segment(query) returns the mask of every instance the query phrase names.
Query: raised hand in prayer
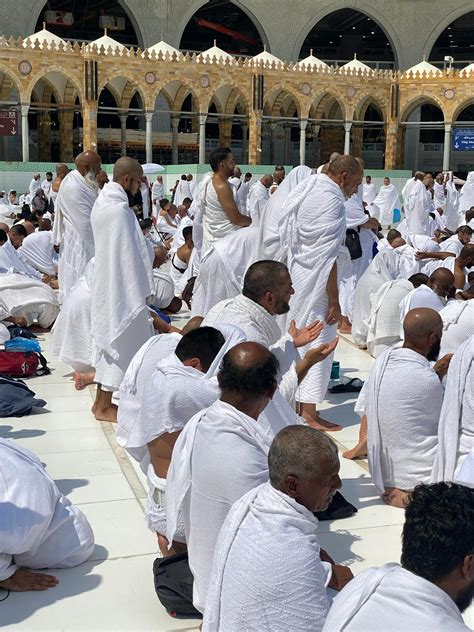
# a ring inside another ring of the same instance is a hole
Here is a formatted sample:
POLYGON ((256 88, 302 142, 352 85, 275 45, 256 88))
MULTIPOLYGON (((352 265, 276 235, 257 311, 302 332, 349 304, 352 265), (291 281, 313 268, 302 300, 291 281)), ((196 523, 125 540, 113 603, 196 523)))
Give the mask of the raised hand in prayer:
POLYGON ((448 371, 449 367, 453 354, 451 353, 446 355, 437 361, 433 367, 433 369, 440 379, 441 381, 445 377, 448 371))
POLYGON ((324 328, 324 324, 319 321, 315 321, 309 325, 301 329, 297 328, 295 320, 291 320, 288 332, 292 337, 295 347, 298 348, 306 345, 318 338, 324 328))
POLYGON ((303 360, 309 362, 312 366, 324 360, 334 351, 337 346, 339 341, 339 337, 337 337, 328 343, 320 345, 319 347, 309 350, 304 356, 303 360))
POLYGON ((19 569, 9 578, 0 582, 0 587, 12 592, 35 591, 44 591, 56 586, 59 582, 59 579, 49 574, 37 573, 19 569))
POLYGON ((350 568, 349 567, 333 564, 332 567, 332 576, 328 586, 334 590, 339 591, 343 589, 344 587, 354 576, 350 568))

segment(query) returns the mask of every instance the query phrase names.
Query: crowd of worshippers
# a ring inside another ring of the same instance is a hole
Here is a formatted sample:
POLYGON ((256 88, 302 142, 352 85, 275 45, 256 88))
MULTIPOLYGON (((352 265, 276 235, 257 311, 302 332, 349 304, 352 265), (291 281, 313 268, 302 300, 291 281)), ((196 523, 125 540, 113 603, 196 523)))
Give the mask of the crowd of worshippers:
MULTIPOLYGON (((101 158, 91 150, 76 157, 76 168, 61 177, 54 203, 53 226, 49 236, 48 248, 36 243, 26 264, 20 230, 13 225, 0 252, 0 281, 13 291, 46 289, 54 295, 53 353, 72 368, 77 389, 94 382, 97 394, 91 411, 98 420, 116 422, 116 441, 137 461, 149 484, 146 519, 164 558, 187 553, 193 584, 193 605, 203 616, 203 630, 367 630, 376 629, 468 630, 461 615, 474 597, 474 333, 473 242, 474 172, 458 192, 453 179, 416 174, 403 189, 403 213, 396 219, 400 198, 387 177, 378 194, 365 174, 362 160, 336 153, 315 171, 301 165, 286 174, 283 165, 251 184, 252 174, 242 175, 227 147, 210 154, 211 172, 194 188, 188 175, 177 181, 172 201, 165 198, 161 175, 149 189, 139 162, 125 156, 115 163, 111 182, 100 181, 101 158), (401 564, 392 563, 353 575, 349 567, 337 562, 338 550, 324 552, 318 543, 318 520, 338 518, 351 505, 344 499, 337 445, 331 437, 343 427, 322 417, 320 411, 330 380, 338 330, 376 358, 354 408, 361 417, 360 441, 346 458, 367 457, 372 482, 386 503, 405 511, 401 564), (59 294, 39 277, 38 259, 56 258, 59 294), (191 316, 183 330, 174 326, 167 315, 182 309, 185 300, 191 316), (147 186, 150 214, 138 209, 136 195, 147 186), (163 279, 169 275, 171 291, 166 294, 163 279)), ((58 583, 54 576, 29 570, 77 565, 90 556, 94 537, 84 515, 61 494, 34 454, 2 439, 0 448, 8 465, 4 551, 0 555, 0 586, 12 590, 44 590, 58 583), (39 506, 44 523, 34 518, 39 506)), ((47 299, 26 303, 12 296, 4 315, 39 321, 39 304, 46 313, 47 299)))

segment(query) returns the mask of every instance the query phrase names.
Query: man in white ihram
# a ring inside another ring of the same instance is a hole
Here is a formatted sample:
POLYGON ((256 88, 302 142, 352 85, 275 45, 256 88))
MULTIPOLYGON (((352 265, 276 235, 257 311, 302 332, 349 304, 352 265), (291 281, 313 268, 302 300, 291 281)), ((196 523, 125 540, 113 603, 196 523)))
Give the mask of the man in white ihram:
MULTIPOLYGON (((349 156, 338 156, 329 164, 327 176, 322 173, 311 176, 305 180, 294 190, 284 206, 281 215, 280 234, 287 257, 287 264, 295 291, 288 316, 289 320, 297 319, 302 327, 317 320, 326 323, 317 345, 334 339, 341 314, 339 300, 337 258, 346 234, 345 200, 353 195, 361 184, 363 172, 357 160, 349 156)), ((329 381, 332 362, 332 354, 325 361, 312 368, 300 386, 300 413, 314 428, 326 430, 341 430, 340 426, 322 419, 316 409, 316 405, 324 400, 329 381)), ((302 352, 315 345, 311 342, 302 352)))
MULTIPOLYGON (((332 570, 328 558, 320 548, 317 534, 318 522, 313 513, 326 509, 341 483, 339 476, 339 460, 335 443, 324 433, 305 426, 291 426, 280 431, 273 441, 268 456, 269 481, 250 491, 234 504, 223 525, 218 539, 206 604, 203 628, 204 632, 217 632, 221 630, 321 630, 329 609, 326 587, 331 579, 332 570)), ((351 576, 349 569, 338 568, 347 572, 343 586, 351 576)))
POLYGON ((94 255, 94 239, 91 224, 91 212, 99 191, 95 176, 99 173, 101 166, 101 160, 97 153, 89 150, 78 155, 75 161, 76 169, 68 173, 62 181, 55 204, 55 217, 53 239, 54 243, 60 246, 60 255, 58 271, 60 302, 63 302, 72 287, 83 275, 87 264, 94 255))
POLYGON ((138 190, 143 174, 140 164, 135 160, 124 157, 115 162, 113 180, 101 192, 92 211, 91 220, 96 252, 93 276, 91 333, 94 341, 94 354, 93 365, 96 369, 97 395, 92 411, 98 420, 116 421, 117 407, 112 404, 112 393, 118 390, 126 370, 135 353, 153 333, 146 301, 154 292, 151 260, 145 238, 129 204, 129 195, 134 195, 138 190))
POLYGON ((247 201, 247 213, 251 218, 254 225, 258 224, 262 211, 270 196, 269 189, 273 182, 273 177, 268 174, 261 177, 258 181, 254 183, 250 189, 247 201))

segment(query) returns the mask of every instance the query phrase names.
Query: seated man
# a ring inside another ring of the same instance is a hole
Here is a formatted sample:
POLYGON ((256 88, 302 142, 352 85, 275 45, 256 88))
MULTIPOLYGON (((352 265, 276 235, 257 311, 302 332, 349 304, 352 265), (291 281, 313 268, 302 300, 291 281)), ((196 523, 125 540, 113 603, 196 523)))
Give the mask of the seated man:
POLYGON ((429 482, 437 448, 438 426, 443 399, 443 389, 441 381, 448 369, 450 356, 444 358, 431 367, 430 362, 437 359, 440 348, 442 332, 442 322, 438 313, 431 309, 419 308, 409 312, 403 323, 405 341, 402 348, 389 349, 378 358, 372 368, 366 387, 366 409, 368 429, 368 451, 369 469, 374 485, 387 504, 402 508, 408 504, 411 492, 417 484, 429 482))
POLYGON ((156 222, 156 230, 165 235, 172 236, 176 233, 177 225, 175 220, 177 213, 177 207, 166 199, 161 199, 159 203, 160 210, 156 222))
POLYGON ((470 336, 474 335, 474 284, 468 290, 457 294, 457 300, 449 302, 439 313, 443 321, 443 335, 441 345, 441 354, 442 356, 448 353, 454 353, 470 336))
POLYGON ((192 235, 192 226, 188 225, 182 231, 184 242, 172 255, 171 261, 170 276, 174 283, 175 294, 181 294, 187 281, 187 276, 185 273, 188 267, 193 251, 194 247, 192 235))
POLYGON ((472 553, 474 549, 474 489, 455 484, 439 483, 431 486, 421 485, 414 490, 413 497, 406 511, 406 519, 403 531, 401 564, 387 564, 380 568, 371 568, 364 571, 348 584, 335 599, 323 628, 323 632, 371 632, 376 630, 386 632, 414 631, 421 632, 469 632, 470 628, 463 621, 462 614, 472 602, 474 584, 472 568, 472 553))
MULTIPOLYGON (((23 241, 21 246, 18 250, 19 257, 38 271, 49 276, 57 276, 58 268, 58 258, 54 249, 54 245, 52 239, 52 233, 48 230, 40 230, 27 236, 23 241)), ((48 220, 40 220, 45 223, 48 220)))
POLYGON ((23 240, 27 237, 28 233, 24 225, 20 224, 16 224, 8 231, 8 240, 1 246, 0 253, 0 270, 6 271, 9 270, 12 272, 25 275, 35 279, 42 280, 42 274, 22 259, 19 257, 17 250, 21 247, 23 240))
POLYGON ((451 360, 447 376, 444 401, 440 417, 438 432, 438 448, 434 462, 432 478, 432 482, 455 481, 458 473, 469 454, 474 453, 474 334, 462 344, 454 354, 451 360))
POLYGON ((148 304, 155 309, 162 310, 173 314, 180 311, 182 304, 181 299, 175 296, 175 286, 170 274, 164 270, 158 269, 167 261, 167 250, 162 246, 154 246, 154 253, 153 269, 154 295, 149 299, 148 304))
MULTIPOLYGON (((203 628, 205 632, 216 632, 220 630, 321 630, 329 609, 326 587, 331 579, 331 566, 319 545, 317 534, 318 522, 313 513, 327 508, 337 489, 341 487, 337 449, 333 441, 319 431, 303 426, 291 426, 280 431, 273 441, 268 454, 269 481, 251 490, 233 505, 219 534, 205 609, 203 628)), ((332 587, 341 589, 353 575, 347 567, 333 567, 332 587)))
POLYGON ((402 323, 405 317, 410 310, 418 308, 428 308, 440 312, 446 304, 446 300, 450 297, 454 284, 454 274, 445 268, 438 268, 430 276, 427 283, 420 285, 409 293, 400 303, 400 322, 402 323))
POLYGON ((466 225, 459 227, 454 235, 442 242, 441 246, 442 252, 448 252, 452 253, 457 257, 460 253, 463 247, 464 246, 470 243, 473 234, 473 230, 470 226, 466 225))
POLYGON ((457 257, 452 253, 448 252, 440 252, 436 253, 430 252, 417 252, 416 257, 422 261, 428 259, 432 261, 425 261, 424 270, 429 275, 438 268, 446 268, 454 274, 455 280, 455 287, 458 292, 462 292, 465 288, 466 282, 466 268, 469 269, 474 266, 474 244, 467 244, 462 249, 460 253, 457 257))
MULTIPOLYGON (((157 533, 158 541, 163 556, 174 554, 179 548, 175 542, 185 543, 184 527, 176 534, 172 549, 169 553, 166 537, 166 518, 164 510, 164 500, 167 474, 174 444, 188 420, 200 411, 215 402, 219 395, 217 381, 210 379, 209 370, 225 341, 221 331, 208 327, 194 329, 181 337, 174 351, 157 364, 151 378, 143 387, 142 406, 138 415, 128 415, 130 396, 119 400, 117 441, 139 463, 142 470, 147 476, 149 495, 146 517, 149 528, 157 533)), ((122 385, 121 394, 126 389, 122 385)))
POLYGON ((36 323, 42 328, 49 328, 54 322, 59 312, 59 305, 57 296, 53 289, 41 281, 21 274, 0 273, 0 320, 10 320, 9 316, 22 320, 21 324, 30 326, 36 323))
POLYGON ((76 566, 86 561, 92 553, 94 546, 94 535, 86 518, 59 490, 36 455, 10 440, 0 439, 1 484, 0 489, 1 523, 0 554, 0 587, 12 591, 45 590, 56 585, 59 581, 51 575, 31 573, 29 569, 64 568, 76 566))

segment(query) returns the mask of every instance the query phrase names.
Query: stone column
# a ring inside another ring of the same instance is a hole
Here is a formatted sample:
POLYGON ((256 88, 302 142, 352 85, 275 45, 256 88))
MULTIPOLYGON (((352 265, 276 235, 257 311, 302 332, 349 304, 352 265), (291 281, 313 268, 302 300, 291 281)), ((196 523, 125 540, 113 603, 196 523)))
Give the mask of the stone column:
POLYGON ((200 113, 199 116, 199 157, 198 159, 200 164, 205 164, 206 160, 206 126, 207 114, 200 113))
POLYGON ((290 150, 291 128, 290 124, 286 123, 283 124, 284 142, 284 152, 283 150, 284 158, 284 164, 290 164, 290 150))
POLYGON ((97 151, 97 101, 93 100, 84 101, 83 108, 83 150, 85 151, 90 150, 97 151))
POLYGON ((386 131, 385 150, 385 169, 388 170, 397 169, 399 162, 399 158, 402 154, 402 147, 404 139, 404 129, 398 126, 397 121, 393 120, 387 125, 386 131))
POLYGON ((306 128, 308 123, 307 119, 300 119, 300 136, 299 153, 300 165, 306 165, 306 128))
POLYGON ((221 147, 231 147, 231 142, 232 122, 233 124, 232 118, 228 117, 220 117, 219 120, 219 143, 221 147))
POLYGON ((28 119, 29 105, 25 105, 21 104, 21 116, 22 154, 22 162, 29 162, 29 128, 28 119))
POLYGON ((60 128, 59 130, 60 142, 60 161, 67 163, 73 161, 73 129, 74 111, 59 111, 58 116, 60 128))
POLYGON ((178 116, 171 116, 172 136, 172 164, 178 164, 179 159, 178 140, 178 132, 179 120, 180 120, 178 116))
POLYGON ((248 160, 248 164, 254 164, 256 165, 261 164, 261 151, 262 153, 261 144, 263 111, 257 110, 251 113, 249 117, 249 141, 248 160))
POLYGON ((127 150, 127 127, 126 125, 128 116, 128 112, 120 111, 119 114, 121 125, 121 156, 126 156, 127 150))
POLYGON ((351 133, 352 123, 348 122, 345 122, 344 125, 345 136, 344 137, 344 152, 345 156, 350 154, 351 146, 351 133))
POLYGON ((249 163, 248 162, 248 126, 247 122, 241 124, 242 134, 242 162, 245 164, 249 163))
POLYGON ((449 171, 450 166, 451 148, 451 143, 452 123, 445 123, 444 149, 443 158, 443 171, 449 171))
POLYGON ((146 163, 153 163, 153 144, 152 125, 153 121, 154 111, 145 111, 146 129, 145 135, 146 139, 146 163))

